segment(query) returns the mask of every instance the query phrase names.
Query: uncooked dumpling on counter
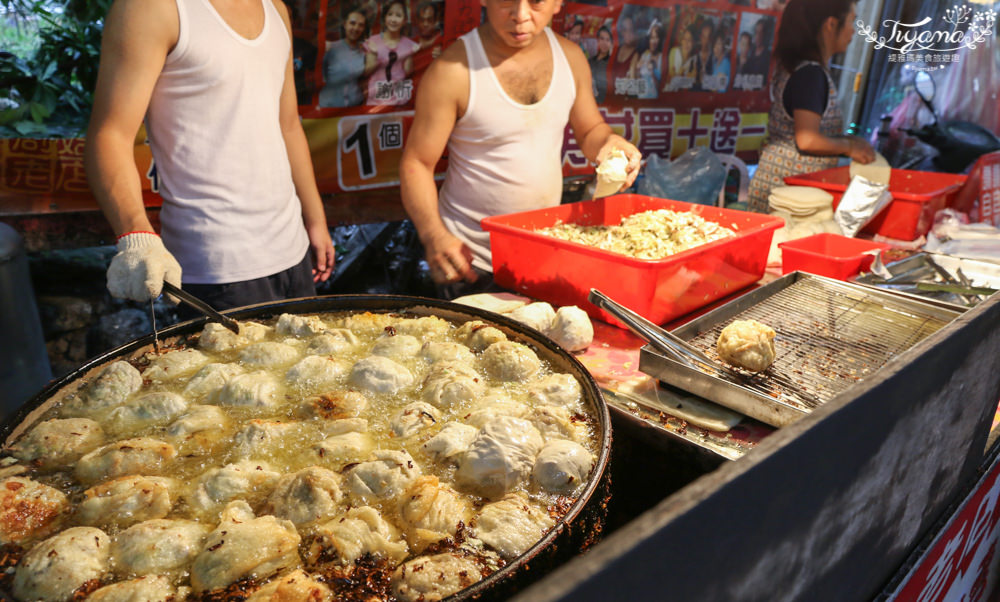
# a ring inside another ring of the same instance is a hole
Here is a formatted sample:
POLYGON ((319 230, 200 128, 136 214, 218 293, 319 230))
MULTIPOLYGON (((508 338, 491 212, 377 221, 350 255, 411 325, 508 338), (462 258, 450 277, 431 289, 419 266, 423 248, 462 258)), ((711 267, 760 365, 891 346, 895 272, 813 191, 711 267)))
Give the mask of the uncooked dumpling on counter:
POLYGON ((593 342, 594 330, 589 317, 585 311, 576 306, 563 306, 557 310, 555 318, 546 334, 556 342, 568 351, 578 351, 586 349, 593 342))
POLYGON ((776 333, 772 328, 754 320, 737 320, 726 326, 722 331, 717 342, 717 352, 721 359, 729 364, 755 372, 766 370, 775 361, 775 347, 773 341, 776 333))

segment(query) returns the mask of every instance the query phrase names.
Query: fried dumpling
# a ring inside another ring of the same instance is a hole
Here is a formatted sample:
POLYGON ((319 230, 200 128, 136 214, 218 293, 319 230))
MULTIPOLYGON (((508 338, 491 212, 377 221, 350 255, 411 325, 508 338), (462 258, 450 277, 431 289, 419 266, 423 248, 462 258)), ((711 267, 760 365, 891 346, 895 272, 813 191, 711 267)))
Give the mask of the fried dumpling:
POLYGON ((345 513, 317 527, 317 538, 310 547, 309 554, 314 562, 329 551, 333 551, 342 564, 351 564, 364 555, 387 559, 397 564, 407 557, 409 551, 406 541, 402 539, 399 531, 382 517, 378 510, 368 506, 362 506, 350 509, 345 513))
POLYGON ((102 530, 90 527, 72 527, 40 543, 27 552, 18 564, 13 578, 13 592, 18 599, 46 602, 63 602, 70 599, 74 591, 90 581, 102 578, 109 570, 110 539, 102 530))
POLYGON ((151 476, 140 476, 134 475, 117 478, 92 487, 84 492, 85 499, 78 506, 76 518, 82 524, 93 526, 105 526, 112 525, 125 526, 148 520, 165 517, 173 507, 180 484, 172 478, 151 476))
POLYGON ((402 602, 430 602, 444 599, 482 579, 482 570, 473 558, 454 552, 449 552, 430 556, 422 556, 409 561, 397 568, 392 577, 392 594, 402 602))
POLYGON ((245 578, 263 578, 285 570, 298 567, 301 563, 298 553, 300 538, 292 522, 271 516, 256 517, 248 504, 242 501, 229 503, 221 514, 219 525, 206 536, 201 550, 192 564, 190 580, 195 592, 204 592, 225 587, 238 580, 245 578))
POLYGON ((441 483, 437 477, 425 475, 417 478, 407 489, 400 498, 399 514, 407 533, 407 539, 414 550, 422 550, 430 544, 445 538, 454 536, 462 527, 469 524, 473 516, 472 506, 469 500, 450 487, 441 483))
POLYGON ((73 475, 84 485, 122 476, 139 474, 154 475, 162 474, 166 467, 172 464, 177 455, 174 447, 167 442, 145 437, 121 440, 96 449, 83 456, 76 465, 73 475))
POLYGON ((48 536, 58 527, 62 518, 69 512, 69 500, 61 491, 28 478, 14 476, 0 481, 0 544, 21 544, 48 536))
POLYGON ((125 361, 116 361, 105 367, 94 380, 85 385, 78 393, 63 406, 60 413, 64 417, 71 417, 90 416, 96 413, 122 404, 134 393, 142 387, 142 377, 137 369, 125 361))
POLYGON ((87 418, 48 419, 36 425, 25 435, 8 448, 11 455, 21 461, 34 463, 42 469, 51 469, 72 465, 84 455, 105 443, 105 434, 99 423, 87 418))
POLYGON ((265 584, 259 589, 250 594, 246 602, 325 602, 335 599, 328 586, 309 575, 300 569, 295 570, 273 579, 265 584))
POLYGON ((421 469, 408 452, 396 450, 375 450, 373 460, 360 463, 353 467, 345 474, 344 488, 353 502, 363 504, 384 500, 393 500, 403 492, 421 473, 421 469))
POLYGON ((404 366, 388 358, 375 355, 363 359, 354 364, 349 380, 355 385, 361 388, 375 393, 392 394, 413 384, 414 378, 411 372, 404 366))
POLYGON ((221 467, 209 469, 195 480, 188 502, 197 509, 204 511, 214 509, 233 500, 240 499, 256 500, 269 494, 274 485, 282 475, 278 472, 274 471, 268 463, 258 461, 243 460, 221 467))
POLYGON ((253 322, 239 322, 239 334, 234 333, 221 324, 214 322, 209 322, 204 327, 198 341, 199 348, 210 351, 223 352, 242 348, 252 343, 263 340, 273 329, 267 326, 253 322))
POLYGON ((542 509, 534 505, 520 491, 509 495, 498 501, 485 505, 476 520, 475 535, 507 559, 511 559, 521 555, 539 540, 546 531, 553 526, 554 520, 542 509))
POLYGON ((511 341, 500 341, 489 346, 483 353, 483 363, 488 373, 494 378, 501 381, 516 382, 524 381, 535 375, 542 368, 536 353, 525 345, 511 341))
POLYGON ((766 325, 751 319, 752 320, 737 320, 729 324, 721 331, 717 343, 717 353, 722 360, 732 365, 740 367, 753 372, 759 372, 767 369, 774 362, 776 355, 774 340, 776 334, 774 330, 766 325))
POLYGON ((330 518, 341 510, 340 502, 343 496, 340 487, 341 479, 340 475, 330 470, 317 466, 312 466, 282 477, 276 484, 263 509, 265 513, 289 520, 297 526, 306 525, 330 518))
POLYGON ((563 494, 570 494, 576 491, 582 484, 586 482, 593 466, 594 460, 593 454, 577 443, 570 441, 557 439, 548 442, 538 454, 532 472, 533 479, 543 490, 563 494))
POLYGON ((170 351, 155 358, 142 374, 143 378, 152 381, 170 381, 193 374, 211 361, 209 357, 197 349, 189 348, 170 351))
POLYGON ((177 591, 166 576, 158 576, 148 575, 108 585, 93 592, 85 599, 89 602, 172 602, 177 599, 177 591))
POLYGON ((152 575, 181 570, 187 567, 201 549, 201 542, 212 528, 204 524, 189 520, 154 519, 137 523, 119 533, 114 539, 112 546, 112 556, 117 566, 126 573, 138 575, 152 575))
POLYGON ((505 416, 498 416, 483 426, 467 450, 458 457, 457 482, 466 489, 488 498, 495 499, 501 497, 519 484, 530 473, 537 455, 543 445, 543 440, 537 429, 527 420, 505 416))

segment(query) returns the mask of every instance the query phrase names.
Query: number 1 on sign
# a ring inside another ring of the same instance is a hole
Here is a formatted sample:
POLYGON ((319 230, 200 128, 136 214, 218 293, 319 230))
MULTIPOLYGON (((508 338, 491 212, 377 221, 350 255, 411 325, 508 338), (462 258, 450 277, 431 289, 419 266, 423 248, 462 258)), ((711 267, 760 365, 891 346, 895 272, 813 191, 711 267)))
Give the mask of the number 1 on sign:
POLYGON ((366 180, 376 176, 375 161, 370 133, 370 122, 361 122, 355 130, 344 141, 344 150, 350 152, 353 148, 358 161, 360 178, 366 180))

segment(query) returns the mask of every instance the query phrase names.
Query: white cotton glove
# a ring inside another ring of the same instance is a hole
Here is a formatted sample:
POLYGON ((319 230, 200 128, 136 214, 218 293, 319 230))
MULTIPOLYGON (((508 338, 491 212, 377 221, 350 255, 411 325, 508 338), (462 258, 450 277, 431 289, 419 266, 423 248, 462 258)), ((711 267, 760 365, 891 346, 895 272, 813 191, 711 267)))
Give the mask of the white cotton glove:
POLYGON ((181 266, 165 247, 157 234, 149 232, 134 232, 121 237, 117 244, 117 253, 112 260, 107 273, 107 287, 112 296, 137 301, 147 301, 160 295, 165 280, 177 286, 181 284, 181 266))

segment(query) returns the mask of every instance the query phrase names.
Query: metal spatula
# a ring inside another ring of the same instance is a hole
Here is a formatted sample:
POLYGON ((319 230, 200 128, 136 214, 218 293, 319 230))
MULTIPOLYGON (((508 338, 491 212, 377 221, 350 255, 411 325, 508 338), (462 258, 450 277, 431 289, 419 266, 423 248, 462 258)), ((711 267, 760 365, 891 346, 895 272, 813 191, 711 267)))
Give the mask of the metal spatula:
POLYGON ((207 303, 195 296, 164 280, 163 287, 163 292, 174 296, 206 316, 211 320, 219 323, 236 334, 239 334, 239 325, 237 321, 221 314, 213 308, 207 303))

